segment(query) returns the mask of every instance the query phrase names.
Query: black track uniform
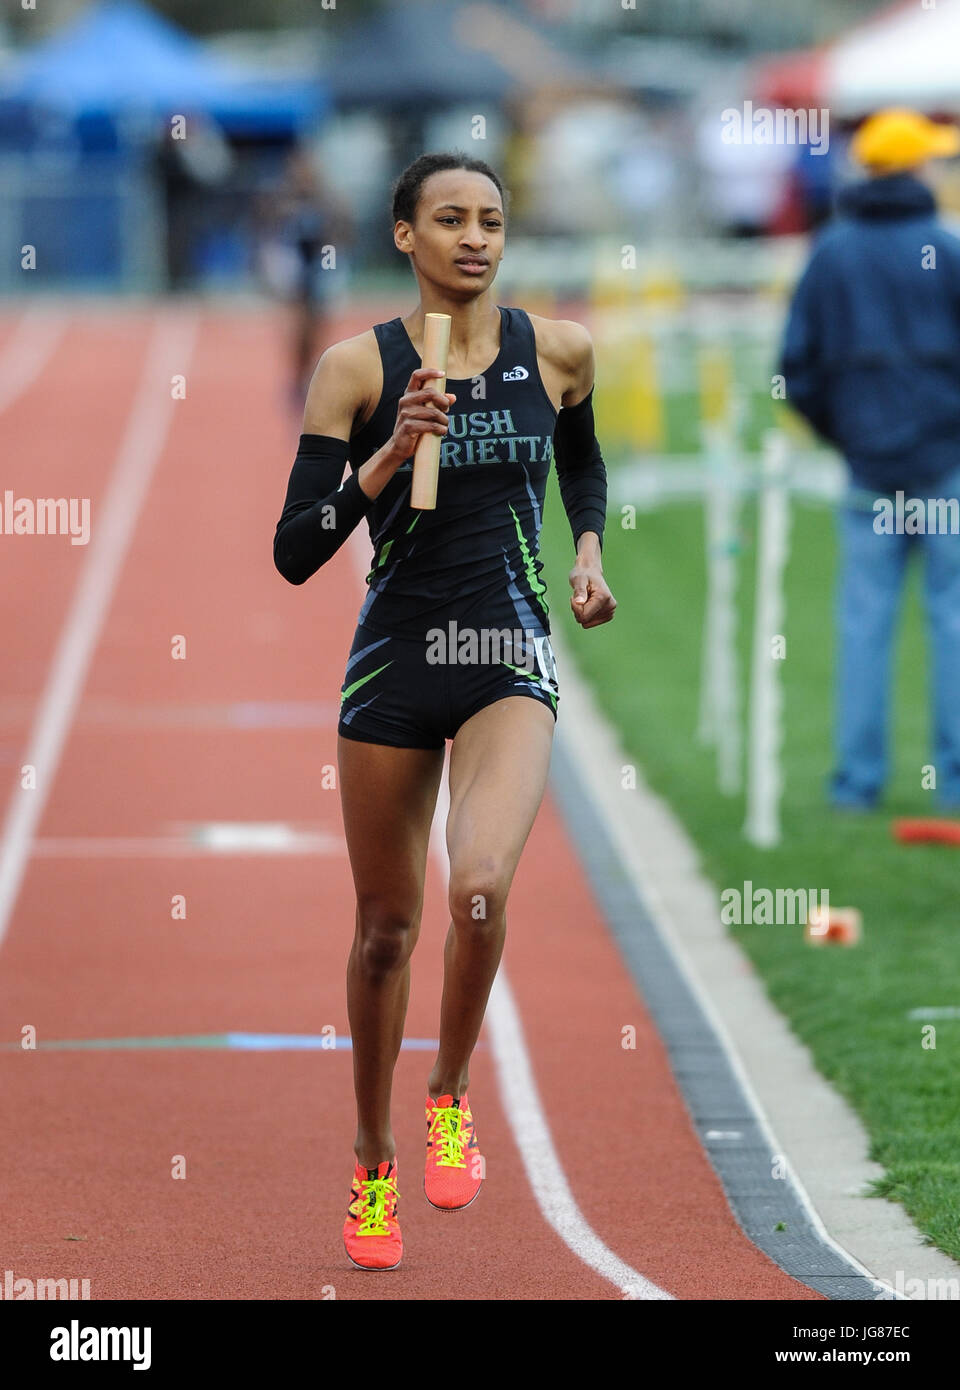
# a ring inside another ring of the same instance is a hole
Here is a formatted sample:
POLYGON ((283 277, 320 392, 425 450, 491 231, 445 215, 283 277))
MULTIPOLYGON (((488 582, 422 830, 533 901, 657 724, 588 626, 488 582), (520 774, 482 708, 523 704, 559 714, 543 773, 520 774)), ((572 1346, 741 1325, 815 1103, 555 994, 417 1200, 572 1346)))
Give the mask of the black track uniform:
MULTIPOLYGON (((525 311, 501 306, 501 347, 495 362, 477 379, 446 382, 457 398, 450 409, 448 433, 442 439, 436 511, 420 511, 409 506, 413 458, 406 460, 366 512, 375 555, 341 691, 340 734, 348 738, 405 747, 441 748, 477 710, 505 696, 522 695, 543 701, 556 716, 558 694, 539 544, 546 482, 553 458, 553 436, 557 415, 540 377, 533 327, 525 311)), ((374 326, 383 366, 383 392, 372 418, 349 438, 349 461, 354 471, 388 441, 395 427, 399 400, 421 361, 400 318, 374 326)))

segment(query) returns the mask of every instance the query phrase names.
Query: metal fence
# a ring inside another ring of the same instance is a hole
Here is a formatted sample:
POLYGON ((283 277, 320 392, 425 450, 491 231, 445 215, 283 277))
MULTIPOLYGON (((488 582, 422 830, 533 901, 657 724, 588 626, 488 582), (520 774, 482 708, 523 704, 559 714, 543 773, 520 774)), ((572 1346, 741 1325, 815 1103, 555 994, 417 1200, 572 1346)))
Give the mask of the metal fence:
POLYGON ((0 157, 0 294, 18 294, 54 289, 77 289, 146 292, 161 290, 165 282, 165 218, 160 181, 148 163, 118 155, 84 156, 82 163, 68 155, 35 155, 5 154, 0 157))

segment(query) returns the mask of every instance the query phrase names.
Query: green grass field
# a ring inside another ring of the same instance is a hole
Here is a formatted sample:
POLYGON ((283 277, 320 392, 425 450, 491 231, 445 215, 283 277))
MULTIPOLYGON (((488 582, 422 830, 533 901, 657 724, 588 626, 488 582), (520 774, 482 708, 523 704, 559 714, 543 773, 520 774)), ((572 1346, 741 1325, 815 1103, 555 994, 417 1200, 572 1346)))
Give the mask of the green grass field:
MULTIPOLYGON (((908 585, 897 662, 894 731, 894 772, 883 811, 845 816, 830 810, 825 794, 831 754, 835 529, 831 510, 795 502, 786 582, 783 842, 775 851, 754 849, 743 839, 744 799, 718 794, 713 757, 696 740, 701 632, 705 591, 702 509, 686 502, 638 516, 636 530, 621 530, 616 506, 609 506, 603 568, 619 606, 613 623, 582 634, 569 611, 567 576, 573 557, 572 541, 554 477, 550 481, 542 540, 551 616, 581 657, 580 668, 653 788, 668 799, 700 850, 704 870, 720 892, 729 887, 828 889, 832 906, 856 906, 863 912, 864 940, 855 948, 807 946, 800 925, 729 927, 752 960, 772 999, 811 1050, 818 1068, 856 1108, 871 1137, 871 1156, 886 1169, 878 1192, 900 1201, 929 1240, 960 1260, 960 1019, 935 1021, 935 1049, 922 1046, 924 1025, 907 1014, 921 1006, 960 1006, 960 849, 899 845, 891 837, 890 822, 895 815, 936 815, 932 792, 921 789, 921 767, 929 762, 925 633, 915 571, 908 585)), ((749 507, 742 522, 740 562, 740 673, 744 701, 748 685, 756 517, 749 507)))

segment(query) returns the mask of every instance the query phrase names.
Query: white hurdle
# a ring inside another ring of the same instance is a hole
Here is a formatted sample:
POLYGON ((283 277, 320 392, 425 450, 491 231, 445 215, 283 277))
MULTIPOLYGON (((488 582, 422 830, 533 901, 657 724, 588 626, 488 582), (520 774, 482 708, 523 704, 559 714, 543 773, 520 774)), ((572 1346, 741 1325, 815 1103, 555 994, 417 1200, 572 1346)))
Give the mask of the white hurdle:
POLYGON ((782 430, 770 430, 764 435, 761 483, 758 499, 758 536, 748 735, 746 814, 743 833, 748 841, 759 847, 773 847, 781 842, 780 801, 783 780, 780 760, 783 700, 778 656, 773 652, 775 639, 786 639, 783 632, 784 606, 783 577, 788 551, 789 505, 787 470, 788 440, 782 430))
POLYGON ((738 534, 740 499, 735 457, 740 413, 737 402, 726 422, 703 425, 702 436, 706 471, 704 493, 706 592, 702 645, 698 737, 701 744, 716 749, 718 790, 732 796, 741 790, 742 743, 740 725, 740 704, 736 652, 737 610, 736 606, 738 534))

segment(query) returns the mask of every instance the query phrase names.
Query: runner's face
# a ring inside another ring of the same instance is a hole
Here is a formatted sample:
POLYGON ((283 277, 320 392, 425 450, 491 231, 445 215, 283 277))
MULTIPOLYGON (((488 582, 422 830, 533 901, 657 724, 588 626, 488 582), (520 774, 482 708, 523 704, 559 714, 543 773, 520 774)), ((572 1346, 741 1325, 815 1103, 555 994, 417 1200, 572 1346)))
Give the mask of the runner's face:
POLYGON ((495 277, 504 246, 504 216, 501 196, 494 183, 485 175, 460 169, 443 171, 431 175, 422 186, 413 224, 398 223, 398 245, 411 253, 416 270, 428 280, 447 291, 474 297, 488 287, 495 277))

